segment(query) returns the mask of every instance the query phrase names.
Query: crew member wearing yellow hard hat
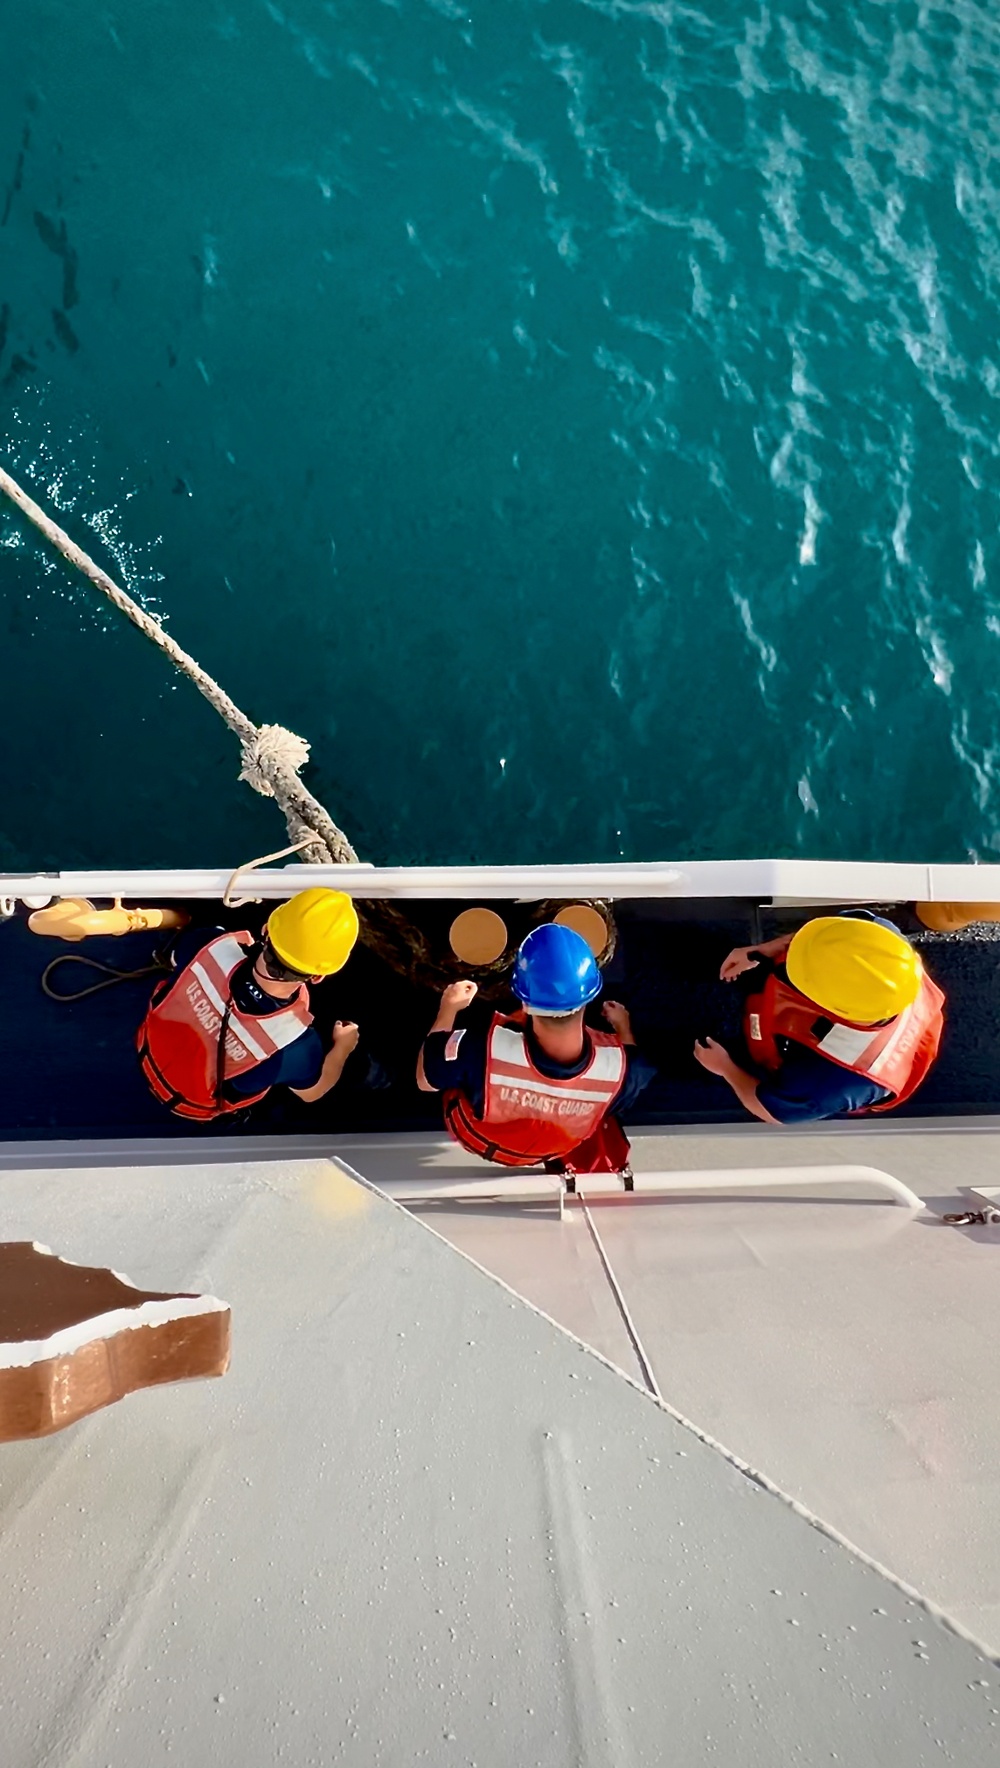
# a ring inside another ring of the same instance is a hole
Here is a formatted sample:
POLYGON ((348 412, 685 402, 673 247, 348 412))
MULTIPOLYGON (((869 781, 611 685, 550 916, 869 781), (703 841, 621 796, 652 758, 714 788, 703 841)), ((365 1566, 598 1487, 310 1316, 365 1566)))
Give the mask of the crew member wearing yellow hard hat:
POLYGON ((741 1065, 723 1045, 710 1038, 695 1044, 695 1056, 702 1067, 725 1080, 751 1115, 768 1123, 797 1124, 841 1115, 889 1111, 913 1095, 937 1057, 943 1026, 944 994, 926 974, 919 953, 890 922, 860 910, 847 915, 817 917, 794 933, 751 948, 735 948, 722 963, 721 980, 731 983, 757 968, 761 984, 745 1001, 742 1038, 753 1071, 741 1065))
POLYGON ((181 935, 174 952, 177 974, 157 986, 137 1039, 143 1070, 155 1095, 182 1117, 205 1122, 257 1103, 275 1084, 283 1084, 307 1103, 323 1098, 337 1083, 360 1035, 356 1024, 337 1021, 328 1051, 312 1024, 308 986, 343 968, 359 934, 357 914, 346 893, 311 887, 274 908, 258 939, 250 933, 192 929, 181 935))

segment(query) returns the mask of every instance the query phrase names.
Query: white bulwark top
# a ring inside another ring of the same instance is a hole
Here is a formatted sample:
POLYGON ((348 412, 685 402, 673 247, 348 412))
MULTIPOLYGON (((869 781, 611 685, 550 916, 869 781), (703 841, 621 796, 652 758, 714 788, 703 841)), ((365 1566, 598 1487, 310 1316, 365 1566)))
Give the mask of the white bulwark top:
POLYGON ((747 859, 672 863, 648 862, 550 866, 438 866, 384 867, 369 865, 306 866, 296 863, 259 869, 117 869, 0 875, 0 900, 40 906, 55 897, 176 899, 193 898, 218 900, 231 884, 235 896, 281 899, 293 891, 324 884, 362 898, 538 900, 550 897, 631 898, 743 898, 753 901, 803 902, 1000 901, 1000 865, 927 865, 915 863, 747 859))

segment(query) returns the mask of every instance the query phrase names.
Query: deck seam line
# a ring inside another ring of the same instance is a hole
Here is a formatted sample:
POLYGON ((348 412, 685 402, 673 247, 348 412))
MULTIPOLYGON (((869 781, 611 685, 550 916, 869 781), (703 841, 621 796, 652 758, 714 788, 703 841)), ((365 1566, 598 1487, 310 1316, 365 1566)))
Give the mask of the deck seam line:
POLYGON ((654 1398, 663 1403, 663 1397, 657 1382, 651 1360, 646 1351, 632 1317, 623 1292, 585 1198, 578 1185, 577 1196, 607 1280, 613 1294, 628 1337, 647 1386, 654 1398))

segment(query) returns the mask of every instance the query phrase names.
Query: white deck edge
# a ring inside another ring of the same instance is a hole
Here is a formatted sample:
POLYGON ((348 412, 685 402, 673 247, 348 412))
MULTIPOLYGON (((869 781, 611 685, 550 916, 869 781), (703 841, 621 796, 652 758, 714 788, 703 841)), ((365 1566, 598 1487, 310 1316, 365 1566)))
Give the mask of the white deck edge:
MULTIPOLYGON (((452 1145, 442 1128, 422 1130, 325 1135, 175 1137, 33 1139, 0 1141, 0 1171, 49 1170, 97 1166, 224 1165, 264 1160, 327 1159, 378 1148, 421 1151, 452 1145)), ((629 1125, 630 1137, 751 1138, 758 1144, 769 1136, 843 1139, 858 1136, 986 1134, 1000 1131, 1000 1115, 865 1120, 797 1125, 792 1132, 759 1124, 734 1122, 629 1125)))
MULTIPOLYGON (((549 897, 598 896, 617 898, 744 898, 754 901, 810 904, 863 901, 1000 901, 1000 865, 949 865, 784 859, 750 859, 536 866, 439 866, 385 867, 371 865, 309 866, 296 863, 243 874, 233 894, 269 900, 286 897, 290 890, 325 884, 360 897, 396 899, 540 899, 549 897)), ((222 868, 188 869, 114 869, 0 874, 0 898, 9 902, 67 896, 218 900, 237 870, 236 864, 222 868)))

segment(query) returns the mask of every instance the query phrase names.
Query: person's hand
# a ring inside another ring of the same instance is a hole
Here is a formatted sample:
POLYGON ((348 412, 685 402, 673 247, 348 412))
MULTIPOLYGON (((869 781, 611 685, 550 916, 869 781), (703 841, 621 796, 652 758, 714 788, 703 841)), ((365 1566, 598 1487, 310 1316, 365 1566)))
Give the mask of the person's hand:
POLYGON ((737 947, 730 952, 722 964, 720 971, 720 979, 727 982, 732 982, 748 971, 758 966, 759 959, 750 955, 753 950, 758 949, 751 947, 737 947))
POLYGON ((694 1055, 701 1066, 711 1073, 724 1078, 733 1065, 733 1061, 725 1047, 712 1038, 707 1038, 702 1042, 695 1040, 694 1055))
POLYGON ((358 1045, 360 1033, 358 1025, 353 1022, 346 1022, 337 1020, 333 1028, 332 1039, 333 1047, 348 1056, 358 1045))
POLYGON ((631 1038, 631 1023, 628 1009, 621 1003, 614 1001, 606 1001, 603 1006, 603 1016, 616 1034, 624 1040, 631 1038))
POLYGON ((469 1005, 479 990, 476 982, 471 980, 459 980, 448 985, 442 993, 441 1000, 442 1008, 456 1013, 469 1005))

